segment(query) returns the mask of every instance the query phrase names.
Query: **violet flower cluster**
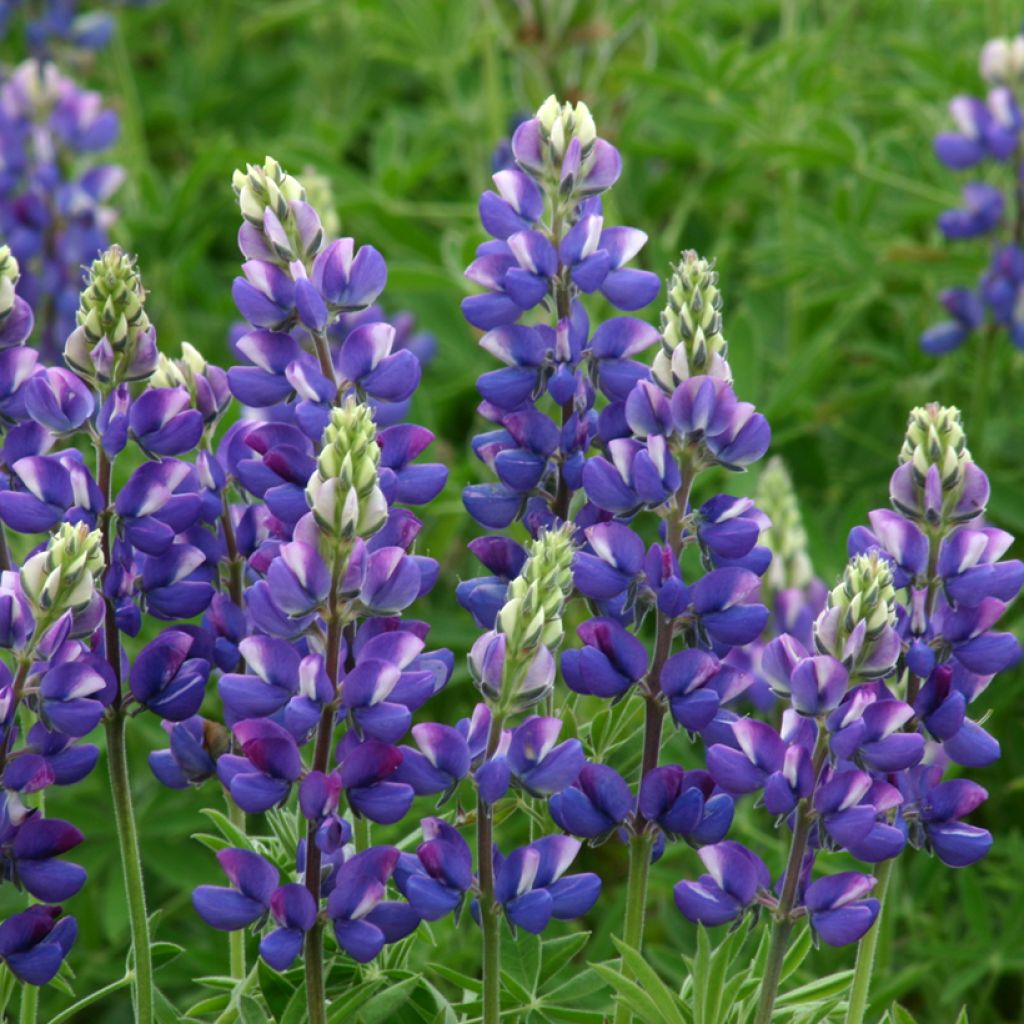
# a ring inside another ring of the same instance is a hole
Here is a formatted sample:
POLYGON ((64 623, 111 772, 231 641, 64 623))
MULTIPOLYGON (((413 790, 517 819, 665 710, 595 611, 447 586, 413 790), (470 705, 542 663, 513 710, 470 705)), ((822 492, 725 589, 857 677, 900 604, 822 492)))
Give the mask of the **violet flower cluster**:
POLYGON ((1020 206, 1024 169, 1020 157, 1020 139, 1024 121, 1021 111, 1021 90, 1024 85, 1024 34, 1008 39, 992 39, 981 49, 980 74, 990 89, 984 98, 967 95, 955 96, 949 107, 955 129, 938 134, 933 144, 938 159, 951 170, 975 173, 981 178, 964 183, 962 206, 941 213, 937 226, 947 240, 988 239, 991 253, 988 266, 975 287, 960 286, 944 289, 939 298, 949 318, 928 328, 921 337, 922 348, 932 355, 943 355, 960 347, 974 331, 1006 331, 1013 345, 1024 348, 1024 325, 1020 299, 1024 278, 1024 209, 1020 206), (993 166, 998 185, 984 171, 993 166))
POLYGON ((0 81, 0 233, 22 267, 21 295, 35 311, 39 334, 36 345, 50 360, 57 360, 66 339, 74 328, 82 271, 108 244, 108 232, 116 216, 107 203, 124 179, 121 167, 101 161, 98 156, 117 141, 119 120, 98 94, 81 88, 50 60, 32 57, 19 65, 0 81))
POLYGON ((770 908, 783 949, 792 923, 805 915, 819 938, 837 946, 858 941, 876 920, 891 861, 908 845, 926 849, 950 867, 966 867, 984 856, 992 844, 989 832, 964 820, 988 797, 983 787, 960 774, 946 779, 949 767, 981 769, 999 758, 999 744, 971 714, 970 707, 997 674, 1020 660, 1020 646, 1012 635, 993 628, 1024 583, 1024 564, 1003 558, 1013 538, 981 522, 990 490, 986 476, 971 460, 957 409, 931 405, 912 411, 898 466, 889 485, 892 508, 872 511, 869 526, 853 529, 849 541, 850 563, 814 623, 812 646, 787 633, 769 642, 761 655, 761 670, 784 707, 780 727, 748 717, 720 716, 704 730, 708 770, 718 787, 736 797, 757 793, 760 805, 791 829, 790 856, 777 883, 758 854, 731 840, 700 850, 707 875, 675 886, 676 903, 688 918, 709 925, 727 923, 758 907, 770 908), (848 870, 815 878, 815 868, 827 869, 835 849, 876 867, 874 874, 848 870))
POLYGON ((14 31, 23 30, 26 45, 31 55, 42 57, 51 55, 55 49, 68 48, 75 50, 96 51, 105 47, 113 36, 114 22, 111 12, 102 7, 81 9, 85 6, 77 0, 44 0, 40 3, 22 0, 4 0, 0 7, 0 41, 6 38, 14 31))

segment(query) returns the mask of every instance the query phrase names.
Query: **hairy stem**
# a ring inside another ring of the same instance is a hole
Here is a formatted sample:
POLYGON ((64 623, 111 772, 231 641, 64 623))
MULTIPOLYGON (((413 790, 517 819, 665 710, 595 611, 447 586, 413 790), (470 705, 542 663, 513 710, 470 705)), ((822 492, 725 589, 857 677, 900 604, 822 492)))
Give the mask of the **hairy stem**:
MULTIPOLYGON (((646 704, 640 782, 659 764, 665 710, 661 695, 661 675, 665 664, 671 654, 674 631, 674 621, 659 613, 657 621, 654 655, 646 678, 646 704)), ((626 912, 623 930, 623 941, 632 948, 641 951, 643 944, 650 857, 653 840, 643 816, 637 809, 632 825, 633 836, 630 842, 626 912)), ((681 481, 666 523, 666 537, 674 558, 677 562, 682 548, 683 521, 697 469, 688 463, 682 467, 681 481)), ((627 1003, 619 1000, 613 1024, 628 1024, 632 1017, 627 1003)))
MULTIPOLYGON (((313 926, 307 933, 304 952, 308 1018, 309 1024, 326 1024, 326 1002, 323 967, 323 921, 319 914, 313 926)), ((336 698, 340 669, 339 663, 343 626, 339 605, 338 590, 345 573, 347 559, 340 550, 334 557, 329 603, 327 611, 328 628, 325 654, 326 670, 336 698)), ((335 703, 333 699, 324 705, 318 727, 313 763, 313 771, 327 772, 333 737, 335 717, 335 703)), ((311 821, 308 826, 306 838, 305 883, 319 908, 321 876, 321 852, 315 841, 316 823, 311 821)))
MULTIPOLYGON (((482 1024, 498 1024, 500 1017, 500 914, 494 898, 493 821, 491 806, 478 794, 477 803, 477 850, 480 891, 480 911, 483 955, 482 960, 483 1001, 482 1012, 482 1024)), ((501 736, 503 720, 497 709, 493 709, 485 758, 490 758, 497 747, 501 736)))
POLYGON ((132 803, 125 737, 125 715, 119 707, 105 721, 108 750, 108 768, 128 909, 135 973, 134 996, 136 1024, 150 1024, 154 1019, 154 987, 150 937, 143 878, 141 854, 132 803))
MULTIPOLYGON (((774 923, 755 1024, 770 1024, 779 987, 784 959, 794 921, 792 916, 813 821, 812 808, 813 791, 811 796, 802 799, 797 806, 796 817, 784 879, 774 923)), ((827 733, 819 720, 818 735, 813 762, 813 776, 816 786, 828 749, 827 733)))
POLYGON ((887 891, 896 860, 896 857, 881 863, 876 870, 877 885, 875 894, 880 903, 878 918, 859 943, 846 1018, 846 1024, 863 1024, 868 1002, 871 981, 881 929, 887 891))
MULTIPOLYGON (((246 950, 245 939, 246 933, 244 929, 228 932, 230 976, 239 980, 246 978, 246 950)), ((239 807, 225 789, 225 798, 230 822, 244 834, 246 830, 246 812, 239 807)))
MULTIPOLYGON (((125 736, 126 719, 122 691, 122 654, 114 604, 111 598, 105 596, 104 633, 106 657, 117 683, 114 699, 105 718, 108 749, 108 770, 127 901, 135 975, 133 994, 137 1024, 149 1024, 154 1018, 154 990, 151 942, 146 904, 141 852, 132 802, 125 736)), ((109 572, 111 566, 113 505, 111 500, 113 463, 97 439, 97 482, 104 500, 100 520, 104 573, 109 572)))

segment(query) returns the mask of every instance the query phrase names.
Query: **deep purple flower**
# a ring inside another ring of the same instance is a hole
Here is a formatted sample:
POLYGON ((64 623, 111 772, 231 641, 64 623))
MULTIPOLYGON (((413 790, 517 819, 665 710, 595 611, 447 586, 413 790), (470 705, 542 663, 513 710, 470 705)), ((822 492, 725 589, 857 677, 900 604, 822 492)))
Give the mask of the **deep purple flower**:
POLYGON ((453 912, 457 915, 466 894, 473 882, 471 851, 466 841, 454 827, 440 819, 428 817, 420 822, 425 841, 418 846, 415 855, 402 854, 395 868, 396 885, 419 916, 426 921, 437 920, 453 912))
POLYGON ((300 953, 305 934, 314 924, 317 914, 317 906, 313 896, 305 886, 295 883, 288 883, 276 889, 270 897, 270 913, 278 927, 263 937, 260 943, 260 955, 270 966, 279 971, 286 970, 300 953))
POLYGON ((217 851, 217 859, 231 883, 230 887, 203 885, 194 890, 192 900, 195 910, 206 923, 217 929, 231 931, 241 929, 263 919, 270 909, 271 898, 278 886, 279 876, 278 870, 260 855, 249 850, 230 848, 217 851))
POLYGON ((579 841, 568 836, 548 835, 510 853, 496 868, 495 896, 504 909, 510 924, 535 934, 541 933, 552 919, 567 920, 581 916, 589 911, 596 901, 600 892, 601 882, 597 875, 587 873, 565 876, 565 872, 575 858, 581 846, 579 841))
POLYGON ((741 844, 733 841, 726 841, 700 848, 698 853, 708 873, 695 882, 683 881, 676 884, 673 891, 677 907, 689 920, 709 926, 719 925, 739 918, 753 902, 759 891, 769 889, 771 885, 770 873, 760 858, 741 844))
POLYGON ((604 841, 623 823, 633 807, 633 795, 625 781, 613 768, 597 763, 588 763, 583 765, 572 785, 551 796, 548 805, 553 819, 564 831, 597 844, 604 841))
POLYGON ((675 764, 655 768, 644 776, 639 793, 638 808, 645 818, 657 824, 670 839, 681 838, 696 846, 719 843, 725 837, 732 823, 734 806, 732 798, 726 793, 715 793, 715 782, 708 773, 700 770, 686 771, 675 764))
POLYGON ((863 898, 874 888, 876 879, 872 876, 854 872, 842 872, 835 875, 819 879, 808 886, 804 895, 804 901, 810 916, 811 926, 819 937, 829 945, 842 946, 858 941, 873 924, 880 910, 879 900, 863 898))
POLYGON ((77 924, 74 917, 61 917, 62 907, 34 905, 0 923, 0 957, 14 976, 24 983, 40 986, 52 981, 77 938, 77 924))
POLYGON ((378 954, 387 940, 382 921, 376 918, 374 913, 382 904, 386 891, 386 884, 394 871, 399 859, 399 851, 393 847, 374 847, 355 855, 340 866, 335 877, 333 890, 328 898, 327 913, 332 922, 337 943, 357 962, 369 962, 378 954))
POLYGON ((196 715, 202 703, 210 670, 210 662, 197 655, 197 638, 182 630, 166 630, 139 653, 132 668, 129 682, 133 694, 140 703, 162 717, 172 721, 182 721, 196 715))

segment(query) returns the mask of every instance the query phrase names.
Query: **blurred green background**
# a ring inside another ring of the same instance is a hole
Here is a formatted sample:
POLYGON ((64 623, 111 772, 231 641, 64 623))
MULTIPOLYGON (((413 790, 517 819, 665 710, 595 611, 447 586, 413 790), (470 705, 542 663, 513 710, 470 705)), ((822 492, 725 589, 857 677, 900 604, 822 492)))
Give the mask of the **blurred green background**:
MULTIPOLYGON (((930 137, 947 123, 946 102, 955 92, 980 90, 975 61, 984 39, 1016 30, 1024 9, 1012 3, 953 0, 645 0, 641 2, 410 0, 169 0, 150 7, 120 11, 116 40, 80 77, 103 93, 124 119, 116 157, 128 170, 115 237, 138 253, 161 343, 168 352, 186 338, 213 360, 226 361, 238 218, 229 183, 232 169, 271 153, 296 174, 312 166, 332 181, 344 232, 380 248, 389 262, 388 308, 411 310, 438 339, 439 353, 418 395, 414 418, 435 430, 451 484, 427 516, 426 551, 442 561, 443 578, 423 614, 435 623, 433 640, 464 652, 474 633, 450 592, 470 569, 463 545, 477 531, 460 506, 461 485, 484 477, 466 447, 477 427, 475 377, 494 366, 459 313, 464 270, 481 235, 475 202, 489 181, 491 153, 516 113, 532 111, 550 92, 589 103, 602 133, 622 150, 625 172, 605 204, 608 221, 639 226, 651 235, 640 264, 661 274, 685 247, 718 259, 736 389, 766 413, 799 489, 817 570, 828 581, 843 567, 847 530, 883 503, 909 407, 933 399, 962 406, 974 456, 993 476, 992 521, 1024 534, 1024 466, 1019 399, 1024 360, 1003 338, 986 354, 977 339, 941 362, 919 352, 918 334, 940 315, 935 293, 948 283, 973 283, 986 259, 985 242, 946 245, 933 225, 938 211, 957 202, 961 182, 933 159, 930 137)), ((1024 752, 1019 671, 997 680, 983 700, 1006 756, 977 775, 992 797, 972 819, 996 833, 995 851, 981 866, 958 874, 920 855, 903 859, 881 951, 876 1006, 898 998, 925 1024, 950 1024, 966 1002, 974 1024, 1024 1021, 1024 752)), ((200 997, 192 975, 226 970, 226 943, 197 920, 188 901, 193 885, 218 879, 215 862, 189 835, 206 826, 198 809, 220 799, 213 787, 180 795, 160 790, 144 765, 147 750, 164 743, 157 723, 139 718, 131 733, 138 813, 152 907, 164 910, 158 936, 184 944, 189 952, 160 971, 160 987, 178 1009, 200 997)), ((128 937, 104 774, 99 770, 85 783, 51 798, 50 812, 70 817, 88 834, 78 858, 90 868, 90 883, 69 905, 79 917, 82 935, 72 960, 80 994, 116 978, 128 937)), ((694 870, 695 858, 674 848, 654 872, 658 896, 649 929, 651 959, 677 979, 694 934, 667 899, 671 883, 694 870)), ((609 934, 620 921, 624 851, 607 846, 584 859, 606 877, 607 895, 591 919, 593 958, 611 957, 609 934)), ((433 929, 443 962, 473 972, 472 925, 433 929)), ((451 720, 473 701, 462 669, 430 714, 451 720)), ((131 1008, 123 992, 80 1016, 89 1022, 125 1022, 131 1008)), ((849 966, 851 951, 813 955, 812 968, 849 966)), ((48 990, 41 1020, 65 1001, 48 990)), ((8 39, 3 60, 19 59, 8 39)))

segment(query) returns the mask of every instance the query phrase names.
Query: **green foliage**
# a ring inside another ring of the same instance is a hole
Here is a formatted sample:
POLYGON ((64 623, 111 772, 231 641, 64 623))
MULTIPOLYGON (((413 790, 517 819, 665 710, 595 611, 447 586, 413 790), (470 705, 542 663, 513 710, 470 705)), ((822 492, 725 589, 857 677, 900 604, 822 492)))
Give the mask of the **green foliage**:
MULTIPOLYGON (((809 4, 791 0, 610 0, 507 3, 469 0, 168 0, 118 11, 119 33, 110 49, 81 75, 119 108, 125 128, 116 155, 128 170, 116 240, 139 255, 151 317, 166 352, 188 338, 212 361, 226 361, 239 214, 229 183, 232 169, 272 153, 297 174, 312 165, 331 179, 344 230, 379 247, 389 261, 388 304, 409 309, 439 338, 439 355, 417 399, 413 417, 435 431, 452 479, 421 535, 423 549, 441 561, 442 578, 429 603, 433 643, 458 652, 456 677, 429 713, 453 721, 475 700, 462 659, 476 631, 450 595, 456 580, 473 573, 464 542, 478 531, 465 517, 459 489, 484 473, 467 451, 477 423, 475 377, 493 365, 460 315, 464 270, 479 239, 476 196, 488 183, 490 154, 514 113, 529 110, 552 91, 586 101, 624 155, 624 176, 608 203, 608 219, 650 232, 643 265, 662 273, 688 247, 717 260, 737 389, 767 413, 803 506, 814 566, 831 583, 845 564, 847 530, 884 502, 909 408, 931 399, 963 407, 971 450, 993 476, 992 518, 997 525, 1024 532, 1024 477, 1017 408, 1024 363, 1005 341, 986 355, 974 344, 940 362, 921 354, 916 337, 938 314, 937 289, 975 279, 987 255, 983 243, 945 244, 933 227, 937 211, 956 202, 961 180, 938 166, 929 146, 951 94, 979 89, 975 61, 984 38, 1016 29, 1019 12, 1008 2, 948 0, 809 4)), ((1001 678, 983 698, 1005 758, 977 776, 992 797, 973 819, 997 835, 992 857, 969 871, 953 872, 922 855, 902 860, 881 939, 869 1020, 944 1024, 970 1005, 972 1024, 1012 1024, 1024 1019, 1024 760, 1016 673, 1001 678)), ((582 854, 579 869, 601 873, 606 890, 583 935, 556 924, 542 946, 526 936, 505 940, 509 1020, 598 1022, 613 994, 661 1020, 741 1022, 753 999, 759 934, 697 935, 670 903, 673 882, 700 873, 695 856, 676 845, 655 865, 644 961, 613 944, 624 901, 625 855, 615 842, 582 854), (633 981, 620 978, 617 958, 632 956, 633 981)), ((189 898, 194 885, 222 881, 210 849, 236 842, 214 786, 174 794, 155 785, 145 755, 167 741, 157 721, 144 714, 130 723, 129 745, 150 905, 160 908, 160 1021, 211 1020, 300 1024, 304 1017, 301 976, 255 969, 241 993, 227 979, 227 941, 197 920, 189 898)), ((130 1019, 128 985, 112 952, 127 948, 127 929, 103 763, 86 782, 48 796, 48 811, 81 824, 88 840, 75 854, 91 881, 67 906, 81 924, 71 972, 42 993, 40 1020, 100 1024, 130 1019)), ((467 915, 459 927, 441 921, 419 947, 392 948, 378 965, 332 973, 333 1019, 456 1024, 480 1012, 475 929, 467 915)), ((805 930, 793 939, 778 1022, 839 1021, 851 950, 815 950, 805 930)), ((566 732, 583 736, 621 771, 636 773, 635 701, 610 709, 580 698, 566 732)), ((734 828, 778 869, 783 854, 761 818, 743 808, 734 828)), ((289 821, 273 818, 264 829, 282 866, 296 840, 289 821)), ((664 755, 694 768, 700 755, 676 735, 664 755)), ((3 886, 0 912, 20 909, 23 897, 3 886)), ((17 60, 14 37, 2 42, 2 60, 17 60)), ((382 836, 409 847, 407 832, 388 829, 382 836)))

